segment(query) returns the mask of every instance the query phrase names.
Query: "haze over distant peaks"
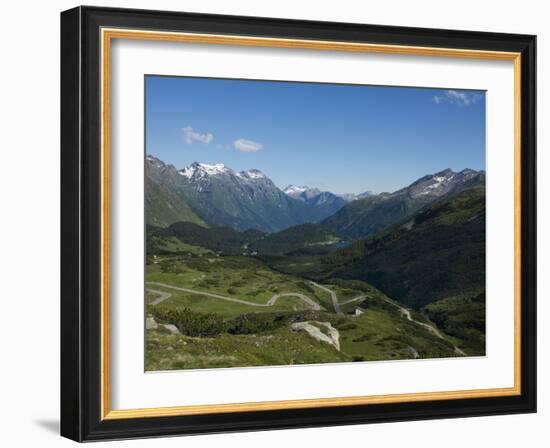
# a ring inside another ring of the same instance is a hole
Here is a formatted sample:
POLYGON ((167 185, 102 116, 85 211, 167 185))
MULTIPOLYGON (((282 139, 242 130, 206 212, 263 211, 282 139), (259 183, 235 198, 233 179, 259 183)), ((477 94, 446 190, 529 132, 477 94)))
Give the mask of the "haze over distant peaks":
POLYGON ((317 188, 312 188, 305 186, 288 185, 283 191, 287 196, 300 201, 312 207, 315 207, 323 211, 326 216, 330 216, 344 206, 348 202, 340 196, 330 192, 325 191, 321 191, 317 188))
POLYGON ((306 201, 323 194, 326 195, 330 194, 337 197, 342 199, 346 202, 350 202, 374 194, 372 191, 366 191, 362 193, 358 194, 350 193, 345 193, 341 194, 324 191, 322 191, 317 188, 311 188, 307 186, 299 186, 290 184, 282 191, 292 197, 306 201))

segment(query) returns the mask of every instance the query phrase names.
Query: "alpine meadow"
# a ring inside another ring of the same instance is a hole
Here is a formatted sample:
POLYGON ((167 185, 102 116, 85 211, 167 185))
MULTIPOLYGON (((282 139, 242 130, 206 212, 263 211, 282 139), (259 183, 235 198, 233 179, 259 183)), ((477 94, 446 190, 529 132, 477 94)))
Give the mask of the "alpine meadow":
POLYGON ((401 360, 414 360, 485 355, 485 181, 485 91, 290 82, 151 76, 145 78, 146 95, 145 182, 145 367, 147 371, 401 360))

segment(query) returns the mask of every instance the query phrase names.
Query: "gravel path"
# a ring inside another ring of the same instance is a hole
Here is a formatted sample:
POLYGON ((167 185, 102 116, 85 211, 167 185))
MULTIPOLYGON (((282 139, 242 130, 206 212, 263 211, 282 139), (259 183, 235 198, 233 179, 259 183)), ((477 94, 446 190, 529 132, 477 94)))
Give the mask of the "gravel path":
POLYGON ((313 281, 308 282, 316 287, 321 289, 330 294, 334 310, 338 314, 343 314, 339 305, 343 305, 362 300, 367 297, 364 295, 360 295, 356 297, 341 303, 339 301, 336 293, 327 287, 319 284, 313 281))
POLYGON ((364 300, 366 297, 366 295, 361 295, 351 299, 344 302, 340 302, 340 305, 345 305, 354 302, 364 300))
MULTIPOLYGON (((320 310, 321 308, 319 304, 304 294, 298 293, 279 293, 272 296, 266 303, 262 304, 234 298, 212 293, 175 286, 153 281, 146 284, 160 286, 194 294, 203 295, 209 297, 241 304, 258 307, 269 307, 274 306, 280 297, 295 297, 305 302, 314 310, 320 310)), ((385 301, 398 308, 403 316, 408 320, 421 326, 440 339, 446 340, 442 333, 436 328, 431 325, 419 321, 412 318, 410 310, 395 303, 389 300, 385 301)), ((343 314, 339 305, 344 305, 352 302, 361 300, 366 298, 366 295, 361 295, 340 304, 336 293, 327 287, 310 280, 310 284, 328 293, 331 297, 334 310, 337 314, 343 314)), ((166 292, 147 288, 149 292, 159 295, 151 304, 156 305, 171 297, 171 294, 166 292)), ((314 337, 319 338, 316 327, 307 324, 306 328, 298 328, 305 330, 311 335, 315 333, 314 337)), ((462 356, 466 356, 466 353, 454 345, 454 352, 462 356)), ((412 350, 416 351, 412 346, 412 350)))
POLYGON ((155 299, 155 300, 151 302, 152 305, 156 305, 167 299, 171 297, 171 294, 166 292, 150 289, 148 288, 147 290, 152 293, 157 294, 159 297, 155 299))
POLYGON ((334 310, 337 314, 343 314, 340 307, 336 293, 328 288, 315 282, 311 281, 310 280, 310 284, 320 289, 321 289, 330 294, 334 310))
MULTIPOLYGON (((257 303, 225 296, 217 294, 180 287, 170 285, 158 282, 147 282, 147 284, 160 286, 194 294, 202 295, 213 298, 257 307, 270 307, 276 304, 277 300, 281 297, 297 297, 305 302, 314 310, 319 310, 321 309, 319 304, 310 298, 300 293, 281 293, 273 295, 266 303, 262 304, 257 303)), ((171 295, 167 293, 163 294, 168 294, 168 298, 171 295)), ((159 300, 160 299, 156 299, 155 302, 159 300)), ((153 302, 154 305, 157 304, 153 302)))
MULTIPOLYGON (((435 336, 443 340, 447 340, 439 330, 431 325, 419 321, 412 318, 411 314, 409 310, 389 300, 385 301, 398 308, 403 316, 408 320, 417 324, 423 327, 435 336)), ((466 356, 467 354, 459 348, 453 345, 455 353, 456 353, 462 356, 466 356)))

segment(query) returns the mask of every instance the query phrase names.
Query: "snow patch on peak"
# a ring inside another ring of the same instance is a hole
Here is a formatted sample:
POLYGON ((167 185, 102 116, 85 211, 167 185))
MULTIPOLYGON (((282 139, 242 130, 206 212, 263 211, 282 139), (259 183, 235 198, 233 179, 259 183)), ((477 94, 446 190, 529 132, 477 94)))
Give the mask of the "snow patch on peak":
POLYGON ((213 164, 209 164, 194 162, 194 163, 186 167, 179 172, 181 175, 190 179, 194 177, 198 177, 213 176, 224 173, 232 171, 222 163, 213 164))
POLYGON ((413 198, 414 197, 429 195, 441 196, 456 188, 458 188, 478 176, 482 176, 484 172, 479 172, 469 169, 465 169, 459 172, 456 172, 450 169, 446 169, 432 175, 427 175, 417 181, 406 189, 403 191, 409 191, 413 198))
POLYGON ((214 175, 226 172, 228 171, 228 168, 222 163, 218 163, 213 165, 201 163, 199 163, 200 168, 201 168, 209 175, 214 175))
POLYGON ((156 157, 151 155, 147 155, 146 157, 147 161, 151 162, 152 163, 157 167, 161 167, 165 165, 164 164, 161 160, 156 157))
POLYGON ((179 174, 189 179, 194 176, 195 171, 196 171, 194 166, 192 165, 190 165, 179 171, 179 174))
POLYGON ((444 182, 449 181, 455 176, 448 177, 438 176, 434 176, 433 179, 434 182, 424 187, 424 189, 418 192, 417 193, 418 196, 430 194, 432 191, 438 189, 444 182))
POLYGON ((432 175, 435 177, 454 177, 455 173, 456 174, 452 169, 448 168, 432 175))
POLYGON ((309 187, 305 186, 288 185, 283 191, 286 194, 299 194, 309 190, 309 187))
POLYGON ((447 181, 451 181, 454 177, 454 174, 450 174, 452 175, 444 176, 434 176, 433 180, 435 181, 431 186, 430 184, 429 188, 436 188, 442 183, 447 181))
POLYGON ((267 177, 262 173, 262 172, 256 169, 252 169, 247 171, 242 171, 236 174, 240 178, 242 178, 252 180, 262 179, 267 177))

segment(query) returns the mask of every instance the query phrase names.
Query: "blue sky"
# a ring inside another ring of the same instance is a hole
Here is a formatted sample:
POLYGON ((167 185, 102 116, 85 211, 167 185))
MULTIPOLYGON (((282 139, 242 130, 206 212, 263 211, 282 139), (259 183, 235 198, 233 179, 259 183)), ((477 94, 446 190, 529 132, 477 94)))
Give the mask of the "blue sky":
POLYGON ((338 193, 358 193, 368 190, 378 192, 396 190, 427 174, 450 168, 456 171, 466 168, 485 169, 485 95, 483 91, 392 87, 172 77, 146 76, 146 152, 180 169, 195 161, 211 164, 223 163, 237 171, 255 168, 264 172, 282 189, 289 184, 306 185, 338 193))

